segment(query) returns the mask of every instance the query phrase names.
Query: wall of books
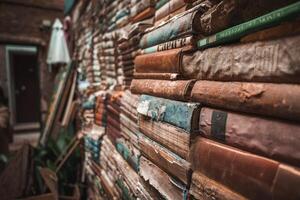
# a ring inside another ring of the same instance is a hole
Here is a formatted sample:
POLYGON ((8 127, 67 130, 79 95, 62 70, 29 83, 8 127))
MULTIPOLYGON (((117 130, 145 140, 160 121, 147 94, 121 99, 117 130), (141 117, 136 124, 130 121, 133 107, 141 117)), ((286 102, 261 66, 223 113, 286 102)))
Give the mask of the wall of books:
POLYGON ((83 136, 82 149, 85 153, 84 170, 84 178, 88 184, 88 196, 93 199, 210 199, 300 199, 300 33, 300 2, 292 0, 97 0, 79 1, 82 5, 75 10, 80 16, 73 25, 72 33, 74 40, 73 60, 78 63, 77 95, 80 107, 77 117, 79 125, 78 130, 83 136))

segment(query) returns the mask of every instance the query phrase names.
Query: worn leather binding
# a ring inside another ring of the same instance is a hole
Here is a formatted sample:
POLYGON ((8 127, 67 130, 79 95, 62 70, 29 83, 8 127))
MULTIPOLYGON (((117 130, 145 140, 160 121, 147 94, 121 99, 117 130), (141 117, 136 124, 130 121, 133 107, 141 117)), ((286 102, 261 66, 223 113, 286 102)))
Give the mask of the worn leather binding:
POLYGON ((134 17, 145 10, 150 7, 154 8, 155 4, 155 0, 144 0, 140 1, 131 8, 131 12, 130 13, 132 17, 134 17))
POLYGON ((175 126, 183 129, 190 133, 198 130, 199 116, 199 112, 200 104, 196 103, 188 103, 177 101, 166 99, 156 97, 147 95, 141 95, 139 101, 137 109, 138 113, 145 116, 150 117, 152 120, 165 122, 171 124, 175 126))
POLYGON ((186 184, 188 184, 190 177, 191 172, 190 169, 190 163, 183 159, 159 144, 145 136, 141 134, 139 136, 139 145, 142 153, 149 159, 162 169, 186 184))
POLYGON ((211 138, 241 149, 277 160, 289 163, 300 168, 300 136, 294 133, 300 132, 300 125, 290 123, 266 118, 224 111, 208 108, 201 108, 199 127, 200 133, 206 137, 211 138), (271 138, 272 142, 269 142, 271 138))
POLYGON ((162 25, 159 25, 150 29, 150 31, 143 36, 140 42, 140 46, 142 49, 156 45, 162 43, 179 38, 180 37, 189 35, 194 34, 196 33, 195 26, 196 28, 199 24, 200 17, 203 12, 200 8, 199 6, 198 6, 174 17, 162 25))
MULTIPOLYGON (((288 83, 295 82, 299 83, 300 67, 300 59, 299 57, 300 51, 298 47, 300 44, 300 36, 294 36, 290 37, 282 38, 276 40, 272 40, 260 42, 232 45, 207 49, 203 51, 197 51, 193 53, 187 53, 183 55, 181 66, 182 75, 187 78, 213 80, 228 81, 238 81, 281 82, 279 83, 286 82, 288 83)), ((171 71, 163 71, 167 73, 171 71)))
POLYGON ((145 94, 166 98, 171 99, 180 100, 184 101, 189 99, 191 89, 192 89, 194 82, 194 80, 186 80, 188 81, 182 80, 175 81, 161 80, 156 80, 138 79, 134 79, 131 84, 130 89, 133 94, 145 94))
POLYGON ((246 198, 232 191, 226 187, 219 183, 207 177, 201 173, 197 171, 198 172, 193 172, 190 189, 189 192, 193 197, 194 199, 201 200, 214 200, 218 199, 220 200, 224 199, 229 200, 246 200, 246 198))
POLYGON ((140 161, 140 173, 143 179, 156 189, 165 199, 180 200, 184 199, 184 190, 181 189, 183 188, 179 188, 172 183, 171 179, 166 172, 165 172, 157 166, 147 159, 145 157, 141 156, 140 161))
POLYGON ((197 137, 192 147, 192 168, 194 172, 197 171, 234 191, 249 199, 279 199, 283 192, 289 190, 288 194, 291 194, 291 199, 295 199, 299 198, 299 192, 298 188, 293 186, 293 184, 299 182, 299 168, 291 168, 269 159, 244 152, 240 150, 223 145, 201 137, 197 137), (291 185, 291 187, 287 189, 287 185, 291 185))
POLYGON ((169 2, 164 5, 159 9, 156 11, 155 16, 155 21, 157 21, 165 17, 171 13, 177 10, 185 5, 185 4, 184 0, 170 0, 169 2))
POLYGON ((239 111, 267 116, 277 117, 279 118, 300 121, 300 85, 290 84, 255 83, 229 82, 201 81, 197 81, 195 84, 191 93, 191 100, 193 101, 200 102, 207 106, 218 107, 235 111, 239 111))
POLYGON ((167 80, 175 80, 182 79, 182 78, 179 74, 175 73, 136 73, 136 71, 133 75, 135 79, 150 79, 167 80))
POLYGON ((182 157, 183 159, 188 160, 189 158, 190 133, 189 133, 182 129, 164 122, 154 121, 150 118, 144 117, 146 116, 141 116, 139 120, 139 123, 140 131, 145 135, 151 139, 159 143, 169 149, 173 152, 182 157))

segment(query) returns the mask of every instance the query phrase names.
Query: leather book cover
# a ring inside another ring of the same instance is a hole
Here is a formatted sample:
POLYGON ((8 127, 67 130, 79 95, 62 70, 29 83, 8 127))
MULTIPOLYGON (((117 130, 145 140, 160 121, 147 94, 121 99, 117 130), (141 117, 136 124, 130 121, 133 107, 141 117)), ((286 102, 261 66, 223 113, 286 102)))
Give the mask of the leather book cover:
POLYGON ((275 117, 297 121, 300 121, 300 85, 292 84, 283 84, 261 83, 235 82, 226 82, 204 81, 197 81, 194 86, 191 93, 191 100, 202 103, 209 106, 222 108, 237 111, 275 117))
MULTIPOLYGON (((218 141, 244 150, 250 152, 294 165, 295 166, 300 167, 300 134, 294 134, 300 132, 300 125, 298 124, 250 115, 236 113, 204 107, 205 108, 201 108, 199 126, 200 133, 204 136, 218 141)), ((142 126, 141 121, 140 124, 142 126)))
POLYGON ((139 143, 140 149, 143 155, 144 155, 150 160, 162 169, 184 183, 184 184, 188 184, 191 177, 190 163, 180 157, 172 152, 161 145, 150 139, 144 135, 140 134, 139 137, 139 143))
POLYGON ((230 45, 212 48, 207 49, 203 51, 198 51, 191 53, 184 53, 180 60, 182 76, 185 78, 194 79, 199 79, 221 81, 241 81, 260 82, 299 83, 300 67, 300 56, 299 58, 300 51, 298 47, 300 44, 300 35, 288 37, 273 40, 263 41, 259 41, 251 43, 230 45))
POLYGON ((130 89, 133 94, 145 94, 166 98, 171 99, 180 100, 184 101, 189 99, 191 90, 193 86, 194 82, 194 80, 179 80, 175 81, 163 80, 138 79, 134 79, 131 83, 130 89))
POLYGON ((151 7, 147 8, 143 11, 132 18, 131 20, 133 23, 136 22, 149 18, 153 16, 155 12, 155 8, 151 7))
POLYGON ((141 116, 139 119, 139 127, 141 132, 148 137, 153 140, 159 143, 169 149, 173 152, 181 157, 186 160, 190 159, 189 158, 190 133, 187 132, 182 129, 172 125, 163 122, 155 121, 154 121, 150 118, 144 117, 146 116, 141 116))
POLYGON ((201 137, 197 137, 194 142, 191 149, 191 159, 193 172, 198 171, 209 178, 223 185, 249 199, 272 199, 272 186, 278 170, 279 163, 275 161, 239 150, 201 137))
POLYGON ((134 79, 149 79, 166 80, 179 80, 183 78, 178 74, 176 73, 140 73, 134 72, 133 75, 134 79))

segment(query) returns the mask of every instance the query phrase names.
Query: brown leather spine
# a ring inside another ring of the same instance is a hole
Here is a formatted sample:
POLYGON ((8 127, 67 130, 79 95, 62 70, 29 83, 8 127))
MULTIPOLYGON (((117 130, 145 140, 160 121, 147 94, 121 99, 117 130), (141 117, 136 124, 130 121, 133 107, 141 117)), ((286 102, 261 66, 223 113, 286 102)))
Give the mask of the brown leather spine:
POLYGON ((134 62, 135 66, 136 72, 141 73, 149 72, 154 73, 167 73, 165 72, 174 73, 179 73, 180 67, 180 54, 182 50, 181 48, 177 49, 173 49, 165 51, 148 54, 140 55, 136 57, 134 62))
POLYGON ((141 150, 145 156, 165 171, 183 182, 183 183, 188 184, 188 183, 190 179, 190 163, 189 163, 183 159, 180 158, 162 146, 150 139, 145 136, 140 135, 142 136, 139 136, 139 145, 141 150))
POLYGON ((229 82, 201 81, 197 81, 192 89, 191 98, 194 101, 200 102, 206 105, 227 109, 269 116, 293 120, 300 121, 300 85, 290 84, 255 83, 229 82))
POLYGON ((187 132, 182 129, 176 127, 163 122, 155 121, 152 120, 143 116, 140 116, 139 121, 139 123, 140 131, 148 137, 164 146, 180 156, 184 159, 187 160, 189 159, 189 151, 190 137, 190 133, 187 132))
POLYGON ((229 200, 246 200, 246 198, 232 191, 221 184, 218 183, 199 172, 194 172, 192 176, 191 184, 189 192, 195 199, 200 200, 220 200, 224 199, 229 200))
POLYGON ((300 167, 300 135, 294 133, 300 133, 300 125, 277 120, 248 115, 229 112, 208 108, 203 108, 201 109, 199 126, 200 132, 206 137, 221 141, 227 144, 250 152, 295 165, 300 167), (224 128, 219 129, 220 125, 214 120, 219 116, 223 116, 227 119, 222 124, 224 128))
POLYGON ((288 166, 284 165, 280 165, 277 174, 273 187, 273 199, 276 200, 286 199, 293 200, 299 200, 300 198, 300 192, 299 188, 300 182, 300 172, 299 168, 295 168, 288 166))
POLYGON ((194 81, 192 80, 185 81, 183 80, 174 81, 160 80, 134 79, 131 84, 131 85, 130 89, 133 94, 145 94, 172 99, 185 101, 183 100, 188 100, 194 81))
POLYGON ((272 160, 244 152, 237 149, 226 146, 198 136, 192 146, 191 159, 193 171, 197 171, 214 180, 247 198, 254 199, 271 199, 272 193, 272 185, 276 175, 279 163, 272 160))

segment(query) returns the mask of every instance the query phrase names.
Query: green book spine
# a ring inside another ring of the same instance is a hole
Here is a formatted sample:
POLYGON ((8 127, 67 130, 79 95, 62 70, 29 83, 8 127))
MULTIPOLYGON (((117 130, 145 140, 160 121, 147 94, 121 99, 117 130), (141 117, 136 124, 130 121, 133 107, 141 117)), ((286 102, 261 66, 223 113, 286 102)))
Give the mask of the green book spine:
POLYGON ((259 30, 269 26, 280 22, 287 18, 300 13, 300 1, 297 2, 290 5, 274 11, 262 16, 236 26, 230 28, 213 35, 205 38, 198 41, 197 44, 198 49, 203 49, 212 46, 218 45, 224 43, 233 41, 238 39, 248 34, 259 30))

